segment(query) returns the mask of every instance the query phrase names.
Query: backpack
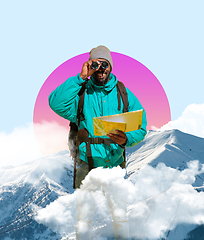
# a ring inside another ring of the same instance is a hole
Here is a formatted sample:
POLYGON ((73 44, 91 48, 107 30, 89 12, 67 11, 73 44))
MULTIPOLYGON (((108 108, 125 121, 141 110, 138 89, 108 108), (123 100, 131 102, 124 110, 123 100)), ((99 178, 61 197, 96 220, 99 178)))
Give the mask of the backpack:
MULTIPOLYGON (((104 138, 96 137, 98 138, 89 138, 88 136, 88 132, 89 131, 85 132, 86 129, 84 129, 78 130, 78 127, 81 121, 85 119, 83 112, 84 101, 85 91, 85 86, 86 82, 84 82, 78 94, 80 98, 79 100, 77 114, 77 124, 70 122, 70 129, 68 137, 68 144, 71 156, 74 160, 74 175, 73 188, 75 189, 76 166, 76 165, 79 153, 78 151, 78 147, 82 141, 87 143, 87 155, 89 171, 94 168, 93 167, 93 161, 91 153, 91 149, 90 144, 102 144, 100 143, 106 144, 110 146, 110 143, 115 143, 113 140, 104 138)), ((118 110, 122 109, 121 108, 121 103, 120 99, 122 98, 123 104, 123 113, 127 112, 129 104, 128 103, 128 98, 126 89, 123 83, 119 81, 117 81, 117 92, 118 106, 118 110)), ((125 162, 125 147, 124 149, 124 154, 123 152, 124 160, 125 162)), ((125 166, 123 162, 121 167, 125 166)))

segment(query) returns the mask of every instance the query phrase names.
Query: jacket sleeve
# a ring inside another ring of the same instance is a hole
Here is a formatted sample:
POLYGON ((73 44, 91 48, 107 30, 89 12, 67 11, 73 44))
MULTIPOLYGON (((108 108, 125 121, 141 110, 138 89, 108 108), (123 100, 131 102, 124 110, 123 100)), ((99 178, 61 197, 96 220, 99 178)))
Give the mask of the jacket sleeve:
POLYGON ((81 84, 85 81, 80 76, 78 73, 75 77, 71 77, 69 78, 63 83, 59 86, 53 91, 51 93, 49 96, 49 105, 52 110, 60 116, 72 122, 76 122, 77 118, 77 113, 79 97, 78 94, 81 88, 81 84))
POLYGON ((131 131, 126 133, 127 138, 127 142, 125 146, 128 147, 132 147, 139 143, 140 142, 144 139, 146 134, 147 134, 146 126, 147 126, 146 112, 137 98, 128 88, 126 88, 128 96, 129 107, 128 110, 129 112, 143 109, 143 113, 142 124, 141 128, 139 130, 131 131))

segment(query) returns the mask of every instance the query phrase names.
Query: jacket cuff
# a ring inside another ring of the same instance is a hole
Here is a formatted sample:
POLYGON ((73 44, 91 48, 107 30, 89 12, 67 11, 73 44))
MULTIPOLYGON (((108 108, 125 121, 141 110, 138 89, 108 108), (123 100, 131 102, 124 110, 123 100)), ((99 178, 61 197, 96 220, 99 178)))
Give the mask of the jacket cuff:
POLYGON ((134 141, 132 135, 128 133, 126 133, 127 139, 126 145, 124 146, 129 147, 131 147, 134 143, 134 141))
POLYGON ((80 85, 84 82, 86 81, 84 80, 80 77, 80 73, 78 73, 74 79, 75 83, 78 85, 80 85))

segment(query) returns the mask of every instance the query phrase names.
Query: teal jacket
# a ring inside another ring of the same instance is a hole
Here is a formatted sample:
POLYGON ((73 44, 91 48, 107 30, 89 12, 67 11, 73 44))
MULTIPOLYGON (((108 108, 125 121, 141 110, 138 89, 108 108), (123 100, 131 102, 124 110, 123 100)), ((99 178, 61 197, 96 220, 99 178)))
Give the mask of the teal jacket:
MULTIPOLYGON (((86 120, 80 122, 79 129, 86 128, 89 133, 89 137, 95 137, 93 127, 93 117, 105 116, 122 113, 123 107, 123 103, 121 99, 121 107, 120 111, 118 110, 117 87, 117 77, 110 72, 109 81, 103 86, 99 86, 95 84, 92 76, 86 85, 84 101, 84 108, 83 112, 86 120)), ((69 78, 52 92, 49 97, 49 104, 52 110, 60 116, 72 122, 77 122, 77 113, 79 98, 78 93, 81 89, 81 85, 84 81, 79 74, 74 77, 69 78)), ((112 167, 117 166, 124 161, 123 156, 124 148, 115 143, 116 144, 111 144, 111 147, 105 144, 91 144, 91 149, 94 167, 112 167)), ((126 88, 128 96, 129 107, 127 112, 143 109, 143 116, 141 129, 135 131, 127 132, 126 131, 127 141, 126 147, 130 147, 134 146, 143 140, 146 134, 146 127, 147 123, 146 118, 146 113, 136 96, 127 88, 126 88)), ((84 142, 79 145, 79 158, 87 163, 86 148, 86 143, 84 142)))

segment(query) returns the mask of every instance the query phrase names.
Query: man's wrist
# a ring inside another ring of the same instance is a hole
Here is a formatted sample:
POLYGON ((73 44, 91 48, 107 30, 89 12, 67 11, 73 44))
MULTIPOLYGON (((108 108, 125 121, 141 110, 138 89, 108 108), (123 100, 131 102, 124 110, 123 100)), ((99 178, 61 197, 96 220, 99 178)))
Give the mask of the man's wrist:
POLYGON ((80 77, 84 80, 88 79, 87 78, 87 76, 86 75, 82 75, 80 72, 80 77))
POLYGON ((120 145, 119 146, 123 148, 125 148, 125 147, 127 143, 127 139, 126 138, 126 142, 120 145))

